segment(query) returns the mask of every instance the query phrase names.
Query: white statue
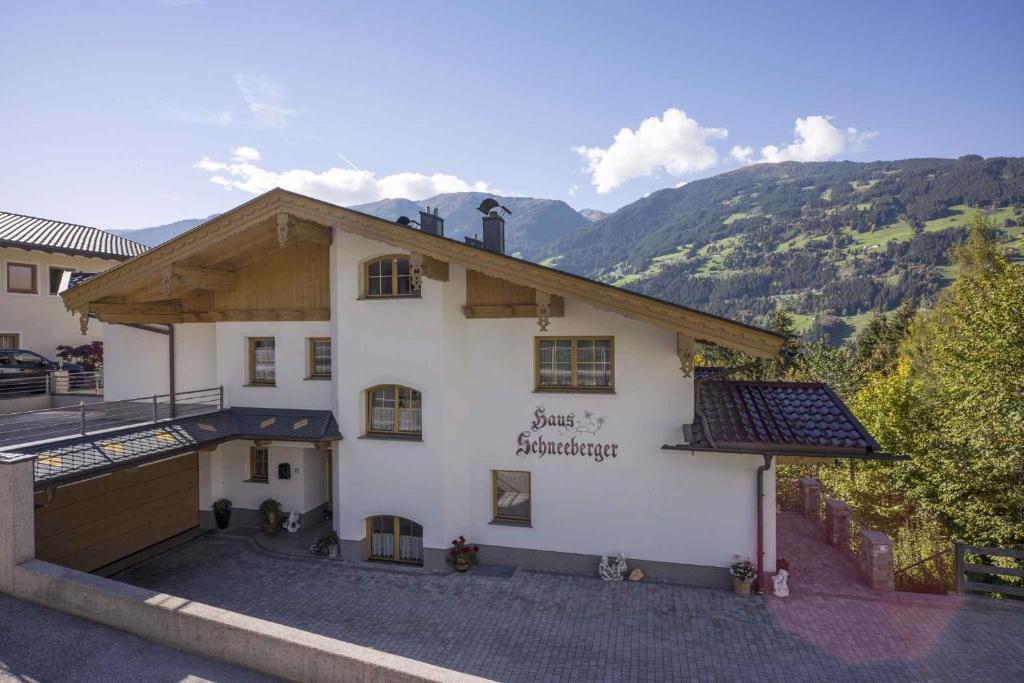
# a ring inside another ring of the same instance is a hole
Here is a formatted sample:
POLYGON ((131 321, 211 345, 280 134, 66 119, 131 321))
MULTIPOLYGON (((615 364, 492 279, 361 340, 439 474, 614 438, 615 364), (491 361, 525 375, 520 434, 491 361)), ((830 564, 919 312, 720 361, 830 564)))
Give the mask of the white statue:
POLYGON ((299 522, 300 516, 296 511, 291 511, 286 522, 285 521, 284 527, 288 532, 293 533, 297 532, 301 526, 299 522))
POLYGON ((777 597, 785 597, 789 596, 789 592, 787 580, 788 576, 788 571, 785 569, 781 569, 772 577, 773 587, 773 594, 777 597))
POLYGON ((627 567, 625 559, 622 553, 618 553, 614 566, 610 564, 607 556, 602 556, 598 569, 600 577, 606 581, 613 581, 618 582, 622 581, 627 572, 627 567))

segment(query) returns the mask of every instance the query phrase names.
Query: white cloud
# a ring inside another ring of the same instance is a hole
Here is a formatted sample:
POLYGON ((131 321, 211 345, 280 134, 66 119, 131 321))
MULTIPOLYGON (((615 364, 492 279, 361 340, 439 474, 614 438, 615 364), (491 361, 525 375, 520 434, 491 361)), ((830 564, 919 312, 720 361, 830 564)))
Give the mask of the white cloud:
POLYGON ((632 179, 649 176, 661 171, 677 176, 685 173, 703 170, 714 166, 718 161, 718 153, 710 142, 727 137, 728 131, 724 128, 703 127, 680 109, 670 108, 660 117, 651 117, 644 120, 637 129, 623 128, 616 134, 609 148, 578 146, 572 149, 587 161, 587 170, 598 193, 605 194, 632 179))
POLYGON ((288 118, 296 112, 285 106, 285 94, 283 89, 280 85, 268 78, 258 75, 236 74, 234 83, 257 122, 264 126, 272 128, 286 128, 288 118))
POLYGON ((234 150, 230 162, 221 162, 205 157, 195 164, 196 168, 212 174, 210 181, 228 190, 237 190, 257 194, 279 187, 342 205, 360 204, 386 198, 424 199, 440 193, 468 191, 498 192, 484 181, 470 183, 452 175, 439 173, 429 174, 406 172, 378 177, 373 171, 333 167, 321 172, 303 169, 295 169, 279 172, 265 169, 253 163, 261 159, 260 153, 252 147, 239 147, 234 150))
MULTIPOLYGON (((760 159, 755 163, 774 163, 785 161, 822 161, 832 159, 842 154, 860 151, 868 141, 878 136, 878 132, 868 131, 861 131, 855 128, 840 129, 831 124, 832 116, 813 115, 796 119, 793 142, 782 146, 770 145, 762 147, 760 159)), ((752 147, 734 146, 730 152, 731 156, 742 163, 754 163, 752 147)))
POLYGON ((571 196, 575 196, 578 191, 579 191, 580 187, 578 184, 574 184, 568 191, 568 195, 571 196))

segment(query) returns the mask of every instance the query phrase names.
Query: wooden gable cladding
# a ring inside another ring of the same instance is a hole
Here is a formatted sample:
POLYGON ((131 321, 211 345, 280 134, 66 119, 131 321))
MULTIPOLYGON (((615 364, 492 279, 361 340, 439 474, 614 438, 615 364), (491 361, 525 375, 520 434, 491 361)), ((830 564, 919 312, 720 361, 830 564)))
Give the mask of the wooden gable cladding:
POLYGON ((182 258, 126 282, 106 296, 89 304, 87 310, 101 321, 114 323, 187 323, 191 322, 321 320, 330 320, 329 249, 323 248, 331 243, 330 228, 287 217, 282 221, 277 215, 260 220, 226 244, 182 254, 182 258))
MULTIPOLYGON (((466 275, 466 303, 464 311, 466 318, 532 318, 538 315, 537 292, 535 288, 514 283, 504 279, 487 275, 475 270, 467 270, 466 275)), ((564 298, 552 295, 548 317, 564 317, 564 298)))

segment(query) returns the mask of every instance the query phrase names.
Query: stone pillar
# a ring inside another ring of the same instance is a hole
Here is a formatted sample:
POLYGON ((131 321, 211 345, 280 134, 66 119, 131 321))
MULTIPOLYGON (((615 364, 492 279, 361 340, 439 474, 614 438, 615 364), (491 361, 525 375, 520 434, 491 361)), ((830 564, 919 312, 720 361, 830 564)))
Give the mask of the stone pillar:
POLYGON ((864 577, 872 588, 879 591, 894 591, 894 573, 893 565, 894 561, 892 541, 888 535, 880 531, 862 530, 860 534, 862 561, 862 569, 864 577))
POLYGON ((809 520, 818 521, 820 517, 819 509, 820 499, 821 484, 815 477, 804 477, 799 480, 799 488, 801 495, 801 512, 804 517, 809 520))
POLYGON ((14 593, 14 568, 21 563, 33 559, 35 555, 33 485, 33 467, 34 457, 15 460, 0 460, 0 593, 14 593))
POLYGON ((846 550, 849 546, 849 530, 850 510, 845 502, 829 498, 826 502, 825 518, 826 536, 829 545, 846 550))

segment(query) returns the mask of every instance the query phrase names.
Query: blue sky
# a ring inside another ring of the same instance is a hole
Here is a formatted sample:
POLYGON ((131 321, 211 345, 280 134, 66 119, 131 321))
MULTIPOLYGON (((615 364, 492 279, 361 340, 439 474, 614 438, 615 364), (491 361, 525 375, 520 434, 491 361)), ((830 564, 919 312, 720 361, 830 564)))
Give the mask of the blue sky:
POLYGON ((172 0, 119 3, 6 2, 0 8, 4 37, 0 44, 0 209, 112 228, 142 227, 227 210, 276 183, 342 203, 471 187, 565 200, 577 208, 615 209, 653 191, 765 159, 892 159, 916 156, 1024 155, 1024 50, 1024 4, 991 2, 855 3, 622 3, 267 3, 172 0))

